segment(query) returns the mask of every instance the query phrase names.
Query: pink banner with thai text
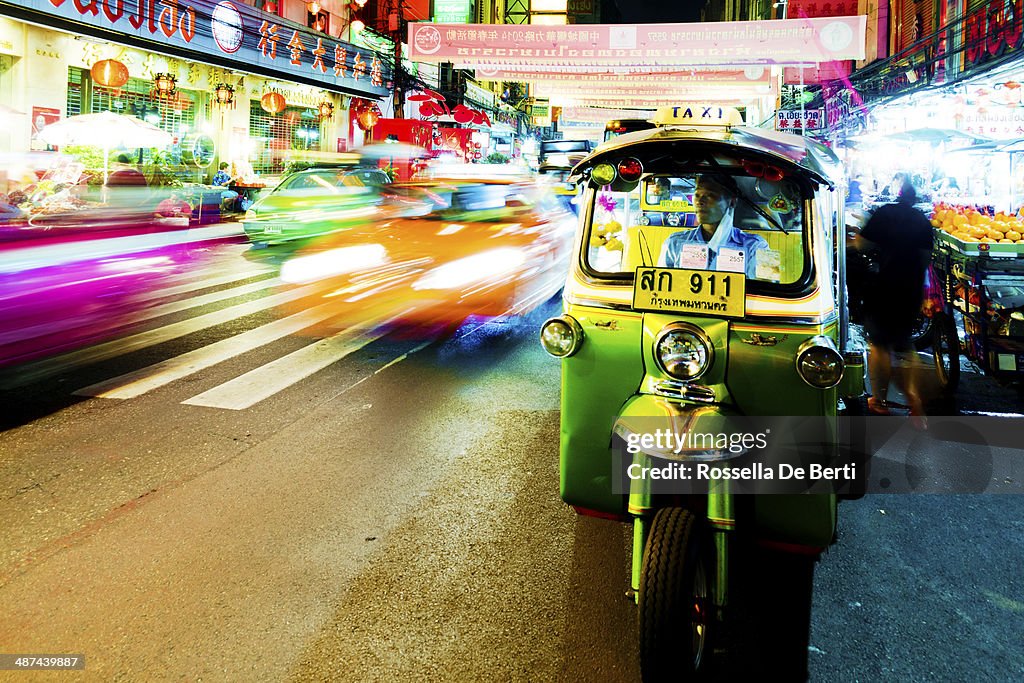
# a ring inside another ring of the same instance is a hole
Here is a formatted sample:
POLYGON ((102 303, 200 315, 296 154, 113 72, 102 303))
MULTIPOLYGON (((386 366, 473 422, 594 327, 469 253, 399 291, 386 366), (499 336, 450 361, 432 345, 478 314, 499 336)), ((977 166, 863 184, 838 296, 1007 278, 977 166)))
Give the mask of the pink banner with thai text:
POLYGON ((864 58, 866 16, 808 18, 760 21, 671 24, 611 25, 602 24, 561 26, 409 23, 410 60, 424 62, 455 62, 463 64, 522 67, 532 65, 573 64, 593 67, 606 64, 635 65, 801 64, 864 58))
POLYGON ((604 124, 611 119, 622 118, 638 118, 645 119, 654 116, 654 110, 622 109, 610 109, 603 107, 567 106, 562 108, 561 121, 567 121, 604 124))
POLYGON ((714 101, 753 97, 770 94, 771 88, 767 85, 750 88, 710 88, 706 86, 676 87, 654 86, 630 86, 626 85, 598 86, 593 84, 576 87, 565 85, 548 85, 541 83, 534 87, 535 97, 556 97, 560 95, 573 99, 581 99, 585 100, 628 97, 632 99, 635 106, 646 101, 655 102, 676 102, 683 99, 705 99, 714 101))
POLYGON ((585 83, 614 84, 662 84, 683 81, 694 84, 729 85, 770 84, 770 71, 764 66, 755 66, 740 70, 691 69, 642 73, 623 73, 611 71, 569 72, 514 70, 498 70, 476 69, 476 80, 510 81, 532 83, 570 84, 585 83))

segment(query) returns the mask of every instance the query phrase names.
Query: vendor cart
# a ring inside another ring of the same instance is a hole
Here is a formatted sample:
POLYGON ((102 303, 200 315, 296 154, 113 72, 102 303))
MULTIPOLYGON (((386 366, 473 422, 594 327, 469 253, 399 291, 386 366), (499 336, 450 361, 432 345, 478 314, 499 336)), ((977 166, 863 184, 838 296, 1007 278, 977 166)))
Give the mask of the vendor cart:
POLYGON ((964 241, 942 230, 936 230, 933 266, 942 284, 945 297, 945 311, 933 320, 935 365, 940 382, 948 392, 955 390, 959 380, 959 357, 961 353, 980 367, 985 373, 1005 382, 1020 382, 1024 377, 1024 243, 1008 244, 964 241))

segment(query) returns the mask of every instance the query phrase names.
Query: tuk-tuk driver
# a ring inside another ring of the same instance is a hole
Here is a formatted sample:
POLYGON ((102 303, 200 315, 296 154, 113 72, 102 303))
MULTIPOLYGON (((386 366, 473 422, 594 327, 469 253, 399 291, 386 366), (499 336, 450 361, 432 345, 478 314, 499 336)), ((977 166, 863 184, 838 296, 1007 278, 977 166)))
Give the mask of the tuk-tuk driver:
POLYGON ((744 232, 733 225, 733 217, 739 191, 735 182, 730 176, 705 174, 698 177, 693 198, 698 224, 696 228, 676 232, 665 240, 658 262, 659 267, 707 269, 723 271, 744 272, 747 278, 755 279, 757 267, 757 253, 769 247, 764 238, 744 232))

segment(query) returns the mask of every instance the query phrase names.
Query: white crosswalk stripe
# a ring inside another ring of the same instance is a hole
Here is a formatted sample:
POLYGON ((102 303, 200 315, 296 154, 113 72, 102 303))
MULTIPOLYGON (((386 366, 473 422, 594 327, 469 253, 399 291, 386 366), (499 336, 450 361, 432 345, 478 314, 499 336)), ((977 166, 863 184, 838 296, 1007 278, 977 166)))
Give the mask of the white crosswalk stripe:
MULTIPOLYGON (((279 280, 269 281, 265 280, 190 298, 150 307, 133 320, 136 324, 176 313, 264 290, 272 286, 282 284, 279 280)), ((49 321, 0 335, 0 344, 8 343, 40 336, 56 334, 68 329, 73 329, 83 324, 83 317, 72 317, 58 322, 49 321)))
POLYGON ((224 274, 213 278, 205 279, 188 278, 183 284, 158 289, 139 298, 141 302, 187 294, 191 292, 223 285, 264 275, 274 271, 267 268, 259 267, 246 270, 224 274))
MULTIPOLYGON (((143 310, 135 322, 154 321, 170 314, 199 312, 202 307, 245 296, 251 300, 48 358, 23 365, 13 377, 0 379, 3 389, 16 388, 88 364, 97 363, 167 342, 257 313, 272 312, 279 306, 313 296, 320 290, 314 285, 276 293, 273 288, 281 284, 273 269, 257 264, 245 264, 240 269, 229 263, 230 272, 216 270, 210 278, 183 280, 141 295, 140 299, 155 304, 143 310)), ((308 308, 170 358, 79 388, 72 395, 108 399, 126 400, 140 396, 323 323, 337 314, 337 303, 329 302, 308 308)), ((308 345, 181 402, 185 404, 227 410, 243 410, 281 392, 380 339, 395 317, 393 313, 380 319, 368 321, 308 345)), ((384 363, 368 368, 362 377, 341 388, 341 394, 414 354, 431 342, 424 342, 384 363)))
POLYGON ((164 361, 75 391, 74 395, 119 399, 132 398, 254 349, 295 333, 329 318, 334 314, 334 305, 329 303, 287 317, 164 361))
POLYGON ((379 326, 387 321, 378 321, 378 324, 365 328, 348 329, 329 338, 316 342, 221 385, 182 402, 184 404, 235 410, 245 409, 287 388, 355 352, 383 336, 385 332, 379 326))
POLYGON ((160 327, 43 360, 21 369, 19 376, 12 381, 5 384, 5 388, 15 388, 58 373, 70 367, 101 361, 149 347, 249 315, 263 311, 313 294, 318 290, 314 285, 272 295, 236 305, 160 327))

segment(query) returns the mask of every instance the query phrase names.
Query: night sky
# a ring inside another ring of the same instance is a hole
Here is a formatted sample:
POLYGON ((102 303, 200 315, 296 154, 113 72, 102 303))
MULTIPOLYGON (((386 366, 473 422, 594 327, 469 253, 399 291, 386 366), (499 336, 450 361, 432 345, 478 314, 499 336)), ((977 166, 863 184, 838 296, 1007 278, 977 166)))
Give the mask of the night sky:
POLYGON ((602 23, 677 23, 698 22, 700 18, 700 12, 706 0, 603 0, 602 5, 602 23))

